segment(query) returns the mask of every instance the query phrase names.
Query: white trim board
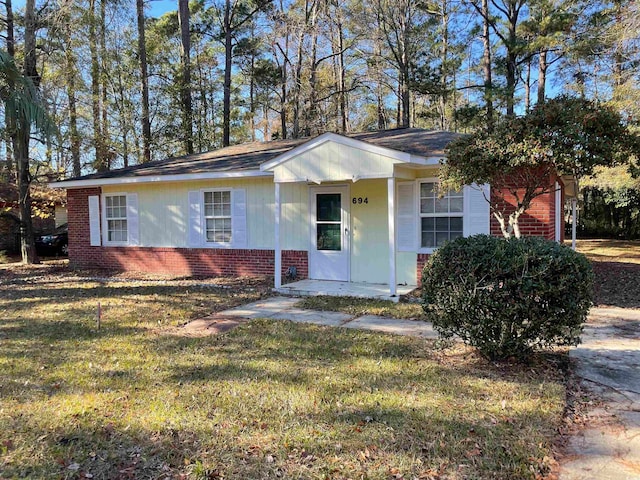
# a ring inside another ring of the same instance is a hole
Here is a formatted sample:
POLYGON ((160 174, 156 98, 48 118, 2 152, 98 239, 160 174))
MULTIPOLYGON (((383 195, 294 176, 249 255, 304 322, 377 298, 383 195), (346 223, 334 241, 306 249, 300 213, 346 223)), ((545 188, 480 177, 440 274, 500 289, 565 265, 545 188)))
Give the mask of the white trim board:
POLYGON ((162 183, 201 180, 216 179, 242 178, 249 177, 272 177, 274 173, 257 170, 249 170, 245 171, 238 171, 216 172, 186 174, 166 175, 156 175, 129 177, 103 178, 97 179, 75 180, 55 182, 48 183, 49 187, 56 188, 79 188, 95 186, 131 184, 152 183, 162 183))

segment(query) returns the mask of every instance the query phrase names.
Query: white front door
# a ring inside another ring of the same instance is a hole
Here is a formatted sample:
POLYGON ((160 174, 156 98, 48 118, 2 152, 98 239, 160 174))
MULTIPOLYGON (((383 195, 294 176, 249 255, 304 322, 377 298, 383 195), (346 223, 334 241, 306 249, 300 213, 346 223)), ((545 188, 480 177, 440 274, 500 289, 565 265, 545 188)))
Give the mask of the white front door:
POLYGON ((350 244, 349 239, 349 214, 348 187, 317 187, 310 189, 311 201, 311 244, 309 258, 309 275, 310 279, 345 281, 349 281, 349 266, 350 262, 349 253, 350 244))

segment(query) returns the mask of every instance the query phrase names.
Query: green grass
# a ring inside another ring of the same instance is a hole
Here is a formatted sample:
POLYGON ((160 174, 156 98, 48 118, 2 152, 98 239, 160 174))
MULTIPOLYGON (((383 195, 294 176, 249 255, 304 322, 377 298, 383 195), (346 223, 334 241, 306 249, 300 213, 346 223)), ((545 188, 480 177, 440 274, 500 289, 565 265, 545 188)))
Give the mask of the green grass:
POLYGON ((440 351, 427 340, 265 320, 254 321, 218 337, 187 338, 176 334, 187 319, 259 297, 259 291, 209 288, 160 282, 91 282, 60 271, 56 276, 44 275, 42 269, 0 276, 0 478, 139 478, 217 478, 240 479, 275 478, 387 479, 391 478, 508 479, 535 478, 553 465, 551 446, 563 412, 564 389, 556 362, 540 357, 529 367, 490 364, 462 346, 440 351), (95 314, 98 300, 104 308, 101 329, 96 331, 95 314))
POLYGON ((423 311, 420 303, 395 303, 391 301, 348 297, 315 296, 302 299, 296 306, 300 308, 341 312, 352 315, 377 315, 403 319, 418 319, 423 317, 423 311))

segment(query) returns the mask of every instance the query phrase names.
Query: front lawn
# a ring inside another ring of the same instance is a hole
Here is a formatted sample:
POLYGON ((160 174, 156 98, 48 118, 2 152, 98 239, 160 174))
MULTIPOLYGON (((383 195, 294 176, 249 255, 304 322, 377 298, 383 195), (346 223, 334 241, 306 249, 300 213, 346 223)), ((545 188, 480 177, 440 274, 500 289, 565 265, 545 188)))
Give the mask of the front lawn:
POLYGON ((355 316, 370 315, 376 315, 402 319, 420 319, 424 317, 424 313, 420 303, 399 302, 397 303, 387 300, 382 300, 348 297, 314 296, 302 298, 297 307, 306 309, 334 311, 340 312, 355 316))
POLYGON ((256 299, 262 294, 259 286, 243 283, 232 288, 189 282, 92 281, 78 277, 59 266, 52 276, 45 267, 0 272, 0 478, 133 478, 256 479, 260 478, 475 479, 541 478, 553 465, 551 446, 562 416, 565 391, 553 357, 539 358, 527 368, 492 365, 461 346, 438 351, 432 341, 275 321, 256 320, 218 337, 190 338, 180 335, 179 326, 191 319, 228 306, 256 299), (103 307, 101 330, 96 330, 97 302, 103 307))

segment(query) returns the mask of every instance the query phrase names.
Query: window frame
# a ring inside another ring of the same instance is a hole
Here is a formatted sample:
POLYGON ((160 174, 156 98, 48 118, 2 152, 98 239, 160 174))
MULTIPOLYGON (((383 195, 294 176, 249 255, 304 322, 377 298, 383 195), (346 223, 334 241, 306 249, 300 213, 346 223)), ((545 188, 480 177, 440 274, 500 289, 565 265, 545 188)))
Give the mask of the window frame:
POLYGON ((233 188, 225 187, 220 187, 216 188, 212 188, 200 189, 200 213, 202 229, 201 240, 202 245, 206 248, 231 248, 233 245, 234 236, 233 232, 234 216, 233 211, 234 205, 233 192, 233 188), (229 192, 229 198, 230 212, 229 216, 209 217, 205 215, 205 193, 214 193, 216 192, 229 192), (228 242, 207 241, 207 219, 225 219, 229 218, 231 225, 231 236, 228 242))
POLYGON ((126 192, 112 192, 108 193, 103 193, 101 202, 102 212, 103 240, 103 244, 106 246, 128 246, 130 243, 129 207, 128 195, 126 192), (107 216, 107 197, 125 197, 125 217, 109 218, 107 216), (109 240, 109 220, 126 220, 127 224, 126 235, 126 241, 115 241, 109 240))
POLYGON ((422 218, 446 218, 457 217, 462 219, 462 235, 464 238, 466 213, 466 201, 465 188, 463 187, 460 192, 462 200, 462 212, 449 212, 425 214, 421 213, 421 185, 424 183, 429 183, 440 184, 438 177, 428 177, 416 179, 415 194, 416 229, 417 243, 417 253, 425 253, 430 254, 437 250, 440 247, 422 247, 422 218))

